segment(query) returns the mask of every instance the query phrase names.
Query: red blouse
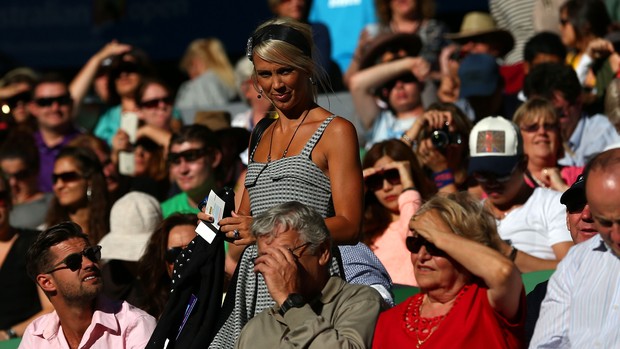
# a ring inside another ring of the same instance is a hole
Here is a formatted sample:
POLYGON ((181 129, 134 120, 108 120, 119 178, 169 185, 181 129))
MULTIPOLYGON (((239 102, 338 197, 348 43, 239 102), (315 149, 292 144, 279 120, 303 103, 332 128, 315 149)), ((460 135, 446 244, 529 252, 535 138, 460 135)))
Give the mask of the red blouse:
MULTIPOLYGON (((430 336, 423 335, 424 342, 420 344, 418 348, 521 348, 523 344, 525 316, 525 295, 523 291, 517 316, 513 321, 508 320, 494 310, 489 303, 486 288, 474 284, 469 286, 460 294, 449 312, 430 336)), ((405 324, 405 311, 411 308, 410 304, 415 304, 425 295, 421 293, 411 297, 395 307, 380 314, 375 330, 373 341, 373 348, 416 348, 418 344, 418 337, 415 332, 410 331, 405 324)))

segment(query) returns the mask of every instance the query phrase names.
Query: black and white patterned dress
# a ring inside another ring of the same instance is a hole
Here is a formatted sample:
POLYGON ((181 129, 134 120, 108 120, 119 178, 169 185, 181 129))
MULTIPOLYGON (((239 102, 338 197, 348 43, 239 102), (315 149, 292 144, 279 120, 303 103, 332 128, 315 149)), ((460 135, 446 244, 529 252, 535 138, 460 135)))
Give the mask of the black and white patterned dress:
MULTIPOLYGON (((330 180, 310 158, 312 151, 322 136, 325 129, 336 116, 331 115, 320 126, 307 143, 299 155, 286 157, 266 163, 259 163, 252 160, 256 147, 252 151, 245 182, 250 197, 251 213, 255 217, 270 208, 279 204, 291 201, 298 201, 313 209, 325 217, 332 217, 335 213, 332 200, 330 180)), ((257 247, 255 243, 245 249, 240 259, 234 296, 229 293, 223 306, 222 318, 226 320, 220 328, 209 348, 232 348, 240 333, 242 328, 252 317, 275 304, 269 293, 262 275, 254 273, 253 269, 254 265, 252 261, 257 255, 257 247)), ((332 263, 332 274, 338 273, 337 263, 332 263)))

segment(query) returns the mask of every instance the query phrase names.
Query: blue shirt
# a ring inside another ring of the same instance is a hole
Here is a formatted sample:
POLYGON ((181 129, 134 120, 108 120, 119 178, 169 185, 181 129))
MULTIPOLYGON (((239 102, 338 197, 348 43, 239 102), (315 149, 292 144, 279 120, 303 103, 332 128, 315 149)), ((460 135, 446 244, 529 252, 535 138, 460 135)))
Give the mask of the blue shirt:
POLYGON ((605 244, 600 236, 595 236, 587 241, 572 247, 550 279, 546 296, 541 306, 540 316, 537 322, 533 337, 530 343, 530 348, 620 348, 620 278, 620 260, 605 244))
POLYGON ((374 1, 370 0, 314 0, 311 7, 308 20, 310 22, 322 23, 328 28, 331 42, 331 57, 333 61, 337 63, 343 74, 348 68, 356 48, 359 36, 366 25, 376 22, 376 18, 374 5, 374 1))
POLYGON ((614 127, 606 116, 601 114, 597 114, 590 116, 583 114, 568 141, 568 146, 570 150, 565 152, 565 157, 561 159, 557 162, 563 166, 577 166, 584 167, 589 160, 602 151, 609 145, 620 142, 620 137, 614 127))

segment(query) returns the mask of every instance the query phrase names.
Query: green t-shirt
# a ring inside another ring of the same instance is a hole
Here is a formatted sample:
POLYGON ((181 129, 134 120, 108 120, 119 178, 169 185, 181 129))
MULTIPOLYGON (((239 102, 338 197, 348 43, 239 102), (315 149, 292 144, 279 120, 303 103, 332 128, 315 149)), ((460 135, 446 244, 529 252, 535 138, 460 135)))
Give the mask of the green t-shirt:
POLYGON ((197 207, 190 206, 187 195, 184 191, 178 194, 163 202, 161 205, 163 217, 164 219, 171 215, 175 213, 188 213, 197 214, 199 211, 197 207))

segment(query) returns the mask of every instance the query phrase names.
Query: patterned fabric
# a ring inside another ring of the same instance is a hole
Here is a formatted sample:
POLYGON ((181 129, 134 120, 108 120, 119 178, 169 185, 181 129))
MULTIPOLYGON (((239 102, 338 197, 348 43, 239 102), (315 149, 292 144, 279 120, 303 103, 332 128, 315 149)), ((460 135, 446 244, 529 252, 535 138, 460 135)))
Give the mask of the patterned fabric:
MULTIPOLYGON (((329 217, 334 215, 330 181, 310 158, 312 151, 328 125, 336 116, 332 115, 323 122, 307 143, 299 155, 283 158, 267 163, 258 163, 254 161, 254 154, 256 147, 252 150, 245 182, 250 198, 252 216, 258 215, 270 208, 279 204, 295 200, 303 203, 315 210, 324 217, 329 217)), ((222 311, 221 326, 209 348, 233 348, 242 328, 249 320, 262 311, 275 305, 269 293, 262 275, 253 272, 253 260, 257 255, 257 247, 255 244, 247 247, 242 254, 234 280, 230 283, 234 289, 229 289, 222 311)), ((338 273, 337 263, 333 258, 331 274, 338 273)))

